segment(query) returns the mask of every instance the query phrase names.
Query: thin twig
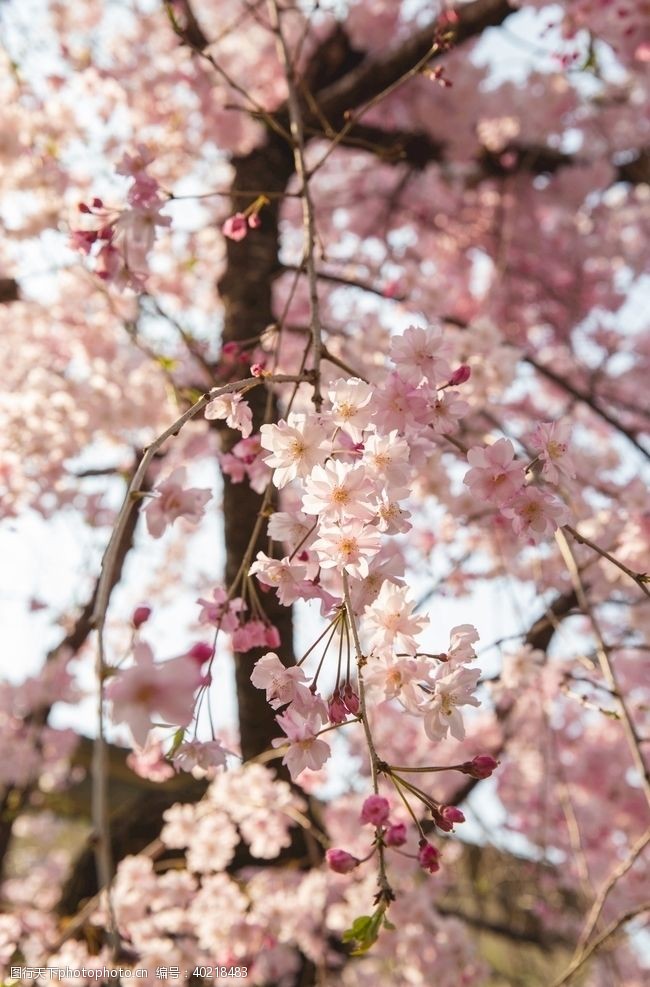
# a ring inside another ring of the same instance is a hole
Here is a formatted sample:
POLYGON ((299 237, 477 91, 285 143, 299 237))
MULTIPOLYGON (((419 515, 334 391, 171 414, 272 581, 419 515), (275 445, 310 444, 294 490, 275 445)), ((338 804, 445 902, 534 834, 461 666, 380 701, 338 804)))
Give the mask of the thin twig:
POLYGON ((560 977, 553 983, 551 987, 563 987, 573 976, 578 970, 604 942, 617 932, 623 925, 635 917, 650 910, 650 900, 630 908, 621 916, 609 924, 605 929, 583 952, 578 959, 574 960, 560 977))
POLYGON ((304 266, 307 272, 310 300, 310 319, 312 335, 312 346, 314 370, 314 387, 313 402, 317 412, 322 405, 322 396, 320 388, 320 365, 322 357, 322 330, 318 294, 318 277, 314 255, 316 239, 315 211, 311 195, 305 156, 305 141, 302 115, 295 78, 295 72, 288 46, 282 28, 280 13, 276 0, 270 0, 269 7, 272 28, 276 34, 279 53, 285 65, 294 160, 296 173, 301 183, 301 193, 303 212, 304 250, 304 266))
POLYGON ((562 529, 557 529, 556 540, 570 575, 579 605, 589 620, 596 640, 596 651, 602 675, 618 706, 622 724, 634 763, 639 773, 646 800, 650 803, 650 771, 643 758, 640 738, 615 674, 608 647, 605 642, 598 619, 587 597, 578 565, 570 545, 562 529))
POLYGON ((646 596, 650 597, 650 590, 648 586, 650 578, 647 573, 640 573, 632 570, 601 547, 569 525, 564 525, 563 530, 569 532, 576 541, 589 547, 598 554, 610 562, 631 578, 639 587, 646 596))

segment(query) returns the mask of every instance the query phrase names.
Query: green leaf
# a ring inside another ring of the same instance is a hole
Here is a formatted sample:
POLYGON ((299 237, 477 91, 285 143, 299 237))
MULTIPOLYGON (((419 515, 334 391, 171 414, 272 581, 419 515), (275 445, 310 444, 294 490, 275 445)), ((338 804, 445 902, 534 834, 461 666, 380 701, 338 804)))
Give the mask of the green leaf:
POLYGON ((385 917, 386 904, 382 902, 371 916, 360 916, 353 921, 351 928, 344 932, 342 938, 343 942, 355 941, 356 945, 351 955, 356 956, 361 955, 368 951, 377 940, 382 927, 392 930, 395 928, 385 917))

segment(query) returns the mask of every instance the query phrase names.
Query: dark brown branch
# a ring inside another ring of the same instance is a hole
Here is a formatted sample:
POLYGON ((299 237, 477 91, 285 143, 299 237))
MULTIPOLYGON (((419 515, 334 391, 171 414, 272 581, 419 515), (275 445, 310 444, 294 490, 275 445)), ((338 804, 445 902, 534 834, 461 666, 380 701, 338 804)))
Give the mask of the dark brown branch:
POLYGON ((0 278, 0 304, 5 304, 17 301, 20 297, 18 283, 12 278, 0 278))
MULTIPOLYGON (((99 577, 89 599, 82 609, 71 629, 59 643, 46 654, 45 663, 51 662, 64 653, 76 654, 83 646, 94 628, 93 617, 99 586, 99 577)), ((34 787, 30 785, 23 788, 9 788, 4 791, 0 804, 0 870, 4 867, 13 827, 13 822, 28 803, 34 787)), ((135 504, 117 549, 115 565, 109 589, 109 595, 120 580, 125 560, 132 546, 141 502, 135 504)), ((27 724, 38 727, 44 726, 50 714, 51 704, 33 712, 26 720, 27 724)), ((151 489, 148 483, 146 489, 151 489)))

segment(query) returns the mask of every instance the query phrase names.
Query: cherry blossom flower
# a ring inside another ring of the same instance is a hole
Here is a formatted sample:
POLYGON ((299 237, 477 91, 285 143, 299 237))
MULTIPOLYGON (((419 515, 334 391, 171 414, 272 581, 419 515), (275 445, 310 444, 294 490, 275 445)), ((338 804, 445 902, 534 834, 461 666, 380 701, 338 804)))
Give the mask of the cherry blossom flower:
POLYGON ((372 388, 366 383, 357 378, 351 378, 347 380, 341 379, 337 380, 328 391, 328 396, 332 404, 331 418, 334 423, 351 437, 355 443, 362 442, 363 430, 368 426, 372 412, 369 406, 372 398, 372 388))
POLYGON ((304 595, 306 590, 305 584, 307 580, 315 578, 318 570, 318 562, 310 562, 308 554, 306 562, 293 560, 287 556, 282 559, 271 558, 264 553, 260 551, 249 569, 249 575, 255 575, 262 585, 275 588, 279 602, 284 606, 289 606, 304 595))
POLYGON ((234 241, 240 241, 244 239, 248 233, 249 227, 246 217, 243 213, 239 212, 227 218, 222 225, 222 233, 228 238, 234 241))
POLYGON ((172 217, 160 215, 160 209, 165 205, 165 201, 156 201, 143 205, 135 206, 122 212, 115 223, 115 243, 120 246, 126 266, 133 272, 140 273, 146 271, 147 261, 147 256, 154 244, 157 227, 170 227, 172 217))
POLYGON ((451 351, 451 344, 443 339, 443 330, 438 327, 425 328, 410 326, 401 335, 393 337, 391 341, 391 357, 401 378, 416 387, 424 377, 433 387, 448 380, 451 374, 448 358, 451 351))
POLYGON ((115 722, 127 722, 137 746, 144 747, 154 716, 161 717, 170 725, 187 726, 192 720, 194 708, 194 694, 204 679, 196 662, 185 656, 156 664, 151 647, 146 642, 137 642, 134 648, 134 666, 116 673, 109 681, 105 691, 106 697, 112 704, 112 714, 115 722))
POLYGON ((424 714, 423 726, 427 735, 431 740, 437 741, 446 737, 448 732, 457 740, 463 740, 465 736, 465 728, 458 706, 469 705, 477 707, 481 704, 473 695, 481 670, 461 666, 449 671, 443 666, 434 679, 434 693, 421 704, 421 710, 424 714))
POLYGON ((375 510, 369 502, 375 493, 373 485, 362 467, 342 463, 338 461, 330 461, 324 467, 316 465, 305 481, 305 492, 302 503, 302 509, 305 514, 316 515, 330 522, 352 519, 367 521, 375 517, 375 510))
POLYGON ((277 424, 265 424, 260 428, 262 448, 270 451, 270 455, 264 457, 266 463, 274 470, 273 482, 280 489, 294 479, 308 475, 314 467, 323 463, 329 452, 329 445, 325 431, 320 423, 305 414, 291 413, 286 421, 282 420, 277 424))
POLYGON ((466 415, 470 407, 468 403, 460 397, 457 391, 451 390, 440 390, 430 404, 430 423, 435 433, 446 434, 456 431, 459 419, 466 415))
POLYGON ((226 591, 221 587, 216 587, 212 592, 212 600, 200 598, 196 601, 202 608, 199 617, 199 623, 203 624, 207 623, 219 628, 227 633, 232 633, 240 626, 241 616, 247 609, 247 605, 241 597, 228 598, 226 591))
POLYGON ((236 652, 244 653, 255 648, 268 647, 278 647, 280 643, 280 635, 275 627, 261 620, 252 620, 240 625, 232 632, 232 647, 236 652))
POLYGON ((155 538, 161 537, 167 527, 180 517, 193 523, 198 523, 204 513, 205 506, 212 497, 212 492, 205 488, 185 488, 186 468, 180 467, 173 471, 168 478, 153 489, 154 496, 145 509, 145 513, 148 531, 155 538))
POLYGON ((365 438, 362 465, 375 482, 381 482, 392 499, 398 500, 408 495, 410 470, 409 459, 409 446, 405 439, 399 436, 398 430, 392 430, 386 435, 372 434, 365 438))
POLYGON ((447 654, 447 660, 450 665, 452 663, 459 664, 463 662, 470 661, 476 657, 476 653, 473 646, 479 639, 479 634, 475 627, 469 624, 463 624, 452 628, 450 634, 450 642, 447 654))
POLYGON ((422 631, 427 622, 426 617, 413 615, 415 602, 407 598, 409 592, 407 587, 399 587, 387 580, 383 583, 377 599, 364 610, 364 628, 369 633, 368 647, 371 652, 389 651, 394 649, 414 656, 417 650, 417 643, 414 636, 422 631))
POLYGON ((405 708, 413 712, 418 712, 423 693, 418 684, 428 679, 431 671, 428 661, 410 657, 395 658, 392 654, 385 654, 373 659, 364 672, 364 680, 370 694, 380 694, 384 700, 398 699, 405 708))
POLYGON ((297 701, 299 706, 301 698, 304 703, 309 703, 311 696, 303 669, 296 666, 285 666, 274 652, 268 652, 256 662, 251 677, 251 682, 257 689, 265 689, 267 701, 275 709, 287 704, 297 701))
POLYGON ((409 520, 411 516, 409 512, 400 508, 397 502, 389 499, 388 495, 384 492, 380 497, 376 507, 378 519, 377 526, 381 532, 391 535, 408 531, 413 527, 409 520))
POLYGON ((472 467, 465 476, 464 481, 477 499, 503 505, 524 486, 525 478, 524 466, 515 460, 515 450, 510 440, 502 438, 489 446, 471 448, 467 454, 467 459, 472 467))
POLYGON ((569 521, 569 512, 565 505, 556 497, 544 490, 533 485, 528 485, 502 509, 503 516, 511 520, 513 529, 516 534, 527 536, 532 542, 537 542, 551 534, 559 527, 569 521))
MULTIPOLYGON (((306 768, 316 771, 320 769, 328 759, 331 753, 329 745, 325 741, 318 739, 317 734, 321 728, 321 720, 319 716, 310 713, 307 717, 302 716, 295 708, 291 707, 285 713, 275 718, 291 743, 282 760, 289 770, 292 780, 296 781, 301 772, 306 768)), ((286 747, 286 740, 282 738, 276 738, 271 742, 274 747, 286 747)))
POLYGON ((530 441, 532 448, 538 451, 539 457, 543 463, 542 472, 543 477, 551 483, 558 483, 562 475, 569 479, 574 479, 576 475, 574 464, 569 453, 569 441, 571 430, 569 423, 554 422, 552 423, 539 423, 536 428, 530 441))
POLYGON ((231 429, 239 430, 244 438, 250 437, 253 427, 252 412, 248 404, 238 392, 230 394, 223 394, 213 399, 205 408, 205 418, 209 420, 224 420, 231 429))
POLYGON ((227 755, 231 753, 217 740, 205 741, 193 740, 182 742, 172 759, 174 766, 185 771, 190 772, 197 768, 204 772, 217 767, 225 766, 227 755))
POLYGON ((353 576, 364 578, 369 574, 368 560, 378 552, 381 546, 381 536, 378 530, 360 521, 351 521, 341 527, 324 525, 320 529, 320 537, 313 543, 313 549, 317 552, 322 568, 338 568, 353 576))
POLYGON ((419 430, 428 420, 428 404, 425 393, 414 386, 396 373, 391 373, 372 399, 375 411, 374 422, 378 430, 384 434, 395 430, 402 435, 412 430, 419 430))

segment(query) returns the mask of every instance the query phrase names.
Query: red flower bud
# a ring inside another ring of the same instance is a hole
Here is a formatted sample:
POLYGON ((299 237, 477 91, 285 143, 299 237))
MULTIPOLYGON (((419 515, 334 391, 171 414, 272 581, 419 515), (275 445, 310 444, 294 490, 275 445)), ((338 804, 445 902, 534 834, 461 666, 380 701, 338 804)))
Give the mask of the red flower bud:
POLYGON ((346 874, 356 868, 361 861, 343 849, 331 848, 326 851, 326 861, 331 870, 337 873, 346 874))
POLYGON ((495 758, 488 754, 476 755, 471 761, 466 762, 462 765, 460 770, 464 773, 476 779, 484 779, 491 776, 499 763, 495 758))
POLYGON ((150 618, 152 611, 151 607, 144 605, 140 605, 134 609, 132 616, 132 623, 135 629, 138 629, 150 618))
POLYGON ((471 366, 464 364, 462 364, 454 371, 449 381, 450 386, 456 386, 464 383, 470 379, 471 373, 471 366))

